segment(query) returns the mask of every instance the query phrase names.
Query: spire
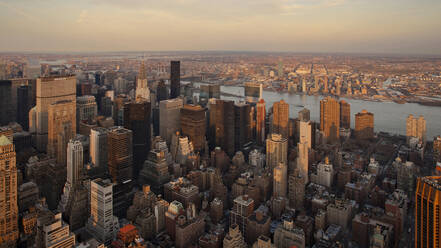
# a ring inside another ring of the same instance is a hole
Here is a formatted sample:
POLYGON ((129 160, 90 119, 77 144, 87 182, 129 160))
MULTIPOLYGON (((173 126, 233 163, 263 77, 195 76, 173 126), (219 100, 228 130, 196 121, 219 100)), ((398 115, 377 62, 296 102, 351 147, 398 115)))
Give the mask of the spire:
POLYGON ((141 63, 141 65, 139 69, 138 75, 138 79, 146 79, 147 77, 146 73, 145 64, 143 60, 141 63))

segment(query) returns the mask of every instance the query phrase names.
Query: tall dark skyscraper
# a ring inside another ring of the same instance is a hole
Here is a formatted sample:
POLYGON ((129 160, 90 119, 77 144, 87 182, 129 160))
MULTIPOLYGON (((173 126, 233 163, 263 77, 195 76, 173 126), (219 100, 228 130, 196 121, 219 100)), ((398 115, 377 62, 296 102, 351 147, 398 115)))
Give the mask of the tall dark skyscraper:
POLYGON ((250 141, 252 137, 251 128, 251 119, 250 117, 251 105, 243 103, 239 103, 234 105, 234 112, 235 118, 234 123, 235 125, 234 130, 234 134, 235 138, 234 141, 235 147, 235 151, 237 151, 241 150, 244 146, 244 145, 250 141))
POLYGON ((161 101, 168 99, 168 91, 164 81, 162 80, 158 83, 156 91, 157 101, 159 103, 161 101))
POLYGON ((132 102, 124 104, 124 127, 133 131, 133 160, 134 164, 133 169, 133 174, 136 178, 146 158, 151 145, 151 122, 150 118, 151 114, 151 104, 147 101, 144 100, 140 101, 132 102))
POLYGON ((17 122, 21 125, 24 130, 28 130, 29 124, 29 111, 31 107, 31 100, 30 95, 31 91, 31 87, 27 85, 23 85, 19 87, 18 86, 17 93, 17 122))
POLYGON ((170 90, 171 88, 170 94, 170 98, 176 98, 180 96, 180 61, 171 61, 170 78, 170 90))
POLYGON ((212 148, 216 147, 220 147, 230 156, 234 156, 234 133, 235 135, 234 129, 235 125, 234 124, 235 117, 234 112, 234 101, 213 99, 210 103, 209 137, 212 148))
POLYGON ((350 129, 350 124, 351 120, 350 113, 351 113, 350 108, 350 104, 347 102, 343 100, 342 100, 338 103, 340 103, 340 127, 342 127, 346 129, 350 129))
POLYGON ((198 105, 184 105, 184 107, 180 109, 181 117, 180 122, 181 120, 181 127, 183 136, 188 136, 190 140, 193 144, 195 151, 202 151, 205 147, 206 120, 206 109, 198 105))
POLYGON ((8 80, 1 80, 0 83, 0 125, 7 125, 12 119, 13 112, 12 107, 11 92, 11 88, 12 82, 8 80))
POLYGON ((132 131, 119 126, 109 129, 108 136, 108 162, 109 172, 112 178, 113 183, 122 183, 133 179, 133 171, 132 167, 133 159, 132 140, 133 138, 132 131))

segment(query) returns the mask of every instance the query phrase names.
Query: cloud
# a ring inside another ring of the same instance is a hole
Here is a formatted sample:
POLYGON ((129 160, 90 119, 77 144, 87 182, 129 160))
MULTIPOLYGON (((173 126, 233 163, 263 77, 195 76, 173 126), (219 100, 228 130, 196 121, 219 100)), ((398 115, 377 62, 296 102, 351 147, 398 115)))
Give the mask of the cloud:
POLYGON ((21 9, 14 6, 10 4, 0 1, 0 6, 4 6, 5 7, 16 14, 32 21, 39 21, 39 19, 32 15, 26 12, 21 9))
POLYGON ((280 0, 278 4, 281 11, 280 15, 292 15, 298 13, 298 11, 327 8, 340 6, 346 3, 346 0, 280 0))
POLYGON ((77 18, 76 23, 80 24, 83 23, 87 22, 88 15, 88 11, 86 10, 82 10, 80 13, 79 17, 77 18))

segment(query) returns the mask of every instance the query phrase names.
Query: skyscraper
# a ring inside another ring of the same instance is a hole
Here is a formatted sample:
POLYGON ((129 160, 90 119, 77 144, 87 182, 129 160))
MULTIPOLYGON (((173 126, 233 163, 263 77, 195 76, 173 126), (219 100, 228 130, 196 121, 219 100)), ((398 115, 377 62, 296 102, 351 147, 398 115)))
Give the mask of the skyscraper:
POLYGON ((234 102, 228 100, 210 99, 209 109, 210 113, 209 128, 209 132, 208 136, 210 140, 210 144, 212 149, 215 147, 221 147, 230 157, 234 156, 234 140, 235 142, 234 135, 235 120, 234 109, 234 102))
POLYGON ((265 141, 266 136, 265 129, 265 122, 266 114, 265 103, 264 99, 261 98, 257 104, 256 107, 257 112, 256 113, 256 138, 257 142, 259 145, 263 145, 265 141))
POLYGON ((150 91, 148 85, 147 77, 146 72, 144 61, 142 61, 141 64, 138 74, 136 82, 136 99, 143 99, 146 101, 150 101, 150 91))
POLYGON ((42 233, 43 246, 38 246, 36 247, 55 248, 70 248, 74 246, 76 241, 75 234, 70 231, 69 225, 62 220, 62 213, 56 213, 58 214, 48 216, 42 220, 45 222, 42 226, 40 230, 42 233))
MULTIPOLYGON (((35 115, 36 141, 37 149, 40 151, 46 151, 48 140, 48 116, 49 106, 55 102, 66 101, 72 101, 75 107, 76 97, 76 80, 75 76, 69 76, 65 77, 59 76, 54 77, 38 78, 36 84, 36 105, 35 110, 31 115, 35 115)), ((75 117, 74 122, 76 123, 75 117)))
POLYGON ((193 144, 195 151, 202 151, 205 147, 206 122, 206 109, 201 107, 200 105, 185 105, 180 111, 181 118, 180 121, 182 131, 182 135, 188 136, 190 140, 193 144))
POLYGON ((108 132, 106 128, 98 127, 96 127, 91 129, 90 138, 90 160, 93 165, 97 167, 101 167, 102 168, 107 166, 108 156, 108 141, 107 132, 108 132))
POLYGON ((285 197, 287 196, 286 192, 287 192, 288 183, 287 185, 288 179, 287 165, 283 163, 280 163, 274 168, 273 173, 273 196, 276 197, 285 197))
POLYGON ((280 163, 287 164, 288 146, 288 141, 285 137, 284 139, 280 134, 271 134, 271 135, 266 141, 266 163, 267 167, 271 170, 280 164, 280 163))
POLYGON ((67 144, 71 138, 75 137, 76 131, 76 119, 75 102, 73 101, 64 100, 62 101, 56 102, 48 106, 48 115, 47 120, 48 124, 47 149, 47 153, 51 156, 57 159, 57 163, 65 165, 66 163, 66 152, 67 144))
POLYGON ((328 97, 320 101, 320 131, 322 131, 327 142, 332 143, 336 142, 339 138, 340 120, 340 106, 339 102, 335 99, 331 97, 328 97))
POLYGON ((289 130, 288 132, 289 112, 289 106, 283 99, 278 102, 273 103, 273 121, 272 125, 273 125, 272 133, 274 133, 281 134, 283 138, 288 138, 289 130))
POLYGON ((363 109, 361 112, 356 114, 355 117, 355 135, 357 139, 369 139, 373 138, 374 134, 374 115, 371 113, 363 109))
POLYGON ((31 90, 31 86, 27 85, 23 85, 17 88, 17 122, 21 125, 24 130, 28 130, 29 128, 29 111, 31 108, 31 96, 30 98, 31 90))
POLYGON ((300 121, 299 123, 300 129, 299 136, 300 134, 299 141, 301 143, 306 143, 309 150, 312 146, 312 134, 313 130, 312 125, 310 121, 300 121))
POLYGON ((304 142, 305 143, 298 143, 297 147, 298 151, 297 150, 298 155, 297 160, 297 167, 299 170, 299 172, 304 179, 305 177, 305 181, 308 182, 309 161, 309 152, 308 143, 304 142))
POLYGON ((243 233, 245 234, 247 231, 248 217, 249 217, 253 214, 254 208, 254 200, 247 195, 242 195, 234 199, 234 204, 233 209, 230 213, 230 226, 237 225, 239 226, 239 230, 243 233))
POLYGON ((80 122, 88 122, 92 121, 96 118, 97 114, 97 104, 95 100, 95 97, 90 95, 86 95, 86 96, 77 97, 76 104, 76 116, 77 122, 76 121, 77 129, 78 131, 79 127, 80 122))
POLYGON ((340 103, 340 127, 347 129, 351 129, 350 128, 351 117, 350 104, 343 100, 342 100, 338 103, 340 103))
POLYGON ((305 108, 303 109, 302 110, 298 112, 298 117, 299 121, 301 121, 305 122, 310 121, 310 110, 305 108))
POLYGON ((109 172, 112 178, 112 183, 122 183, 133 179, 133 158, 132 135, 132 131, 119 126, 108 129, 108 162, 109 172))
POLYGON ((92 181, 90 187, 90 216, 88 221, 87 228, 88 232, 92 234, 98 241, 109 245, 111 241, 115 238, 117 233, 119 229, 118 218, 113 215, 113 184, 108 180, 104 180, 99 178, 92 181))
POLYGON ((183 106, 183 99, 179 98, 172 99, 166 100, 160 102, 160 122, 159 120, 160 127, 160 136, 170 145, 172 135, 177 131, 181 129, 180 123, 181 123, 180 115, 181 109, 183 106))
POLYGON ((132 142, 133 146, 133 160, 134 164, 133 169, 133 173, 136 179, 140 171, 149 151, 151 147, 151 104, 143 98, 138 98, 136 102, 132 102, 124 104, 124 127, 132 131, 133 133, 133 138, 132 142))
POLYGON ((170 89, 171 87, 170 97, 171 99, 176 98, 180 96, 180 61, 171 61, 170 74, 170 89))
POLYGON ((17 179, 16 156, 12 139, 7 137, 12 137, 12 130, 9 130, 4 131, 0 130, 0 203, 0 246, 4 245, 14 247, 15 241, 19 238, 18 221, 17 189, 17 179))
POLYGON ((14 115, 12 105, 11 93, 12 89, 12 82, 9 80, 0 80, 0 125, 6 125, 13 120, 12 117, 14 115))
POLYGON ((406 120, 406 137, 409 142, 410 138, 415 137, 417 138, 424 143, 425 143, 426 139, 426 121, 422 115, 418 119, 411 114, 410 114, 406 120))
POLYGON ((168 90, 165 84, 164 80, 160 80, 157 86, 156 93, 157 98, 157 102, 161 102, 161 101, 169 99, 168 98, 168 90))
POLYGON ((242 150, 247 143, 251 141, 251 121, 250 117, 251 107, 249 104, 242 103, 238 103, 234 105, 234 117, 235 115, 234 124, 234 137, 235 151, 242 150))
POLYGON ((441 241, 439 238, 441 230, 441 220, 439 210, 441 203, 441 176, 431 176, 427 177, 422 177, 417 179, 417 183, 415 199, 415 248, 430 247, 441 247, 441 241))

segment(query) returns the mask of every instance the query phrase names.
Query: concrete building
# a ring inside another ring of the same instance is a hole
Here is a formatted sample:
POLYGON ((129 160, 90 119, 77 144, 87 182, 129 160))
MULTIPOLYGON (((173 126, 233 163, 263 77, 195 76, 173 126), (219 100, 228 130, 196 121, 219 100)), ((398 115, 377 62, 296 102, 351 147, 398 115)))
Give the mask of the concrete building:
POLYGON ((327 221, 329 224, 333 224, 341 226, 343 229, 347 229, 349 224, 352 219, 352 216, 355 205, 355 201, 348 200, 342 199, 336 199, 335 201, 327 206, 327 211, 326 215, 327 217, 327 221))
POLYGON ((183 106, 183 99, 174 97, 173 99, 161 101, 159 105, 160 111, 160 136, 169 144, 171 143, 171 139, 173 134, 181 129, 180 123, 181 123, 180 113, 183 106))
POLYGON ((189 246, 198 242, 200 236, 202 236, 205 231, 205 221, 204 219, 206 214, 202 212, 202 213, 196 216, 195 212, 191 213, 186 216, 182 215, 178 216, 176 227, 176 236, 175 243, 177 248, 182 248, 191 247, 189 246))
POLYGON ((214 99, 210 99, 209 106, 209 129, 208 136, 210 143, 210 149, 214 149, 215 147, 219 147, 227 153, 230 157, 234 156, 235 151, 234 136, 235 132, 234 127, 235 127, 234 102, 232 101, 214 99))
POLYGON ((136 86, 135 99, 143 101, 147 101, 150 102, 150 91, 148 85, 146 70, 145 65, 143 60, 139 69, 139 70, 136 81, 136 86))
POLYGON ((181 177, 164 185, 164 199, 170 202, 175 201, 182 203, 184 207, 188 208, 190 203, 194 203, 197 209, 200 209, 200 205, 199 188, 191 183, 188 179, 181 177))
POLYGON ((0 130, 0 207, 0 246, 4 245, 9 246, 15 246, 15 242, 19 237, 18 221, 17 186, 17 179, 16 156, 12 139, 12 129, 0 130))
POLYGON ((406 136, 409 144, 410 138, 415 137, 419 139, 419 141, 423 142, 424 145, 426 141, 426 121, 423 116, 420 116, 417 120, 417 118, 410 114, 407 118, 406 121, 406 136))
POLYGON ((329 163, 329 159, 326 157, 324 162, 319 163, 317 166, 317 173, 311 176, 311 181, 318 184, 326 187, 330 189, 333 184, 334 173, 333 166, 333 165, 329 163))
POLYGON ((259 208, 254 211, 254 212, 248 219, 247 231, 246 236, 246 240, 248 244, 254 244, 262 235, 267 236, 271 235, 270 234, 270 229, 271 217, 265 212, 264 208, 259 208))
POLYGON ((302 143, 306 143, 309 150, 312 146, 312 131, 313 133, 312 125, 310 121, 300 121, 299 123, 300 129, 299 136, 299 142, 302 143))
POLYGON ((64 165, 66 164, 66 152, 67 144, 71 138, 74 138, 76 133, 76 113, 75 109, 76 107, 74 101, 60 101, 52 104, 48 106, 48 115, 47 120, 48 124, 47 147, 47 151, 48 155, 57 159, 57 163, 64 165))
POLYGON ((340 106, 339 102, 335 99, 331 97, 328 97, 320 101, 320 131, 323 132, 325 138, 328 143, 333 143, 337 142, 340 136, 339 134, 340 126, 340 106))
POLYGON ((280 163, 282 163, 287 164, 288 148, 288 140, 281 135, 279 134, 271 134, 271 136, 267 138, 266 143, 266 166, 271 170, 272 170, 280 163))
POLYGON ((113 215, 113 184, 108 180, 96 179, 91 181, 90 188, 90 216, 86 227, 89 233, 100 242, 109 245, 111 241, 115 238, 119 229, 118 218, 113 215))
POLYGON ((272 133, 280 134, 283 138, 287 139, 288 137, 288 132, 289 110, 289 104, 287 104, 282 98, 282 100, 273 104, 273 110, 272 133))
POLYGON ((299 121, 303 122, 307 122, 310 121, 310 110, 305 108, 303 109, 302 110, 298 112, 298 117, 299 121))
POLYGON ((106 128, 100 127, 96 127, 91 129, 90 136, 90 162, 95 166, 101 168, 107 168, 108 154, 108 139, 107 135, 108 131, 106 128))
POLYGON ((280 164, 276 166, 273 171, 273 196, 276 197, 286 197, 287 188, 288 184, 287 185, 288 180, 288 176, 287 165, 283 163, 278 163, 280 164))
POLYGON ((146 161, 144 163, 143 168, 140 173, 139 180, 139 185, 145 185, 147 184, 151 186, 153 191, 157 193, 162 193, 163 185, 169 181, 170 179, 166 158, 164 152, 157 149, 154 149, 150 151, 146 161))
POLYGON ((253 214, 254 208, 254 200, 249 197, 247 196, 249 195, 243 195, 234 199, 234 203, 233 208, 230 213, 230 227, 234 225, 235 223, 239 228, 240 232, 246 234, 247 232, 248 218, 253 214))
POLYGON ((307 182, 305 177, 301 174, 299 169, 296 169, 293 174, 292 173, 289 177, 289 190, 288 192, 289 206, 297 210, 302 210, 304 209, 305 187, 307 182))
POLYGON ((265 103, 264 99, 260 99, 258 103, 256 105, 256 136, 257 144, 262 145, 264 145, 266 137, 265 126, 266 114, 265 103))
POLYGON ((350 104, 344 100, 342 100, 338 103, 340 104, 340 127, 347 129, 350 129, 351 127, 351 115, 350 104))
MULTIPOLYGON (((36 84, 36 104, 35 109, 30 111, 30 117, 33 116, 30 120, 35 120, 36 146, 39 151, 46 151, 48 141, 48 118, 49 106, 55 102, 66 101, 72 101, 75 108, 76 96, 76 78, 72 76, 65 77, 57 76, 55 77, 48 77, 38 78, 36 84)), ((75 118, 74 121, 76 123, 75 118)))
POLYGON ((180 124, 183 136, 188 136, 194 147, 195 151, 201 152, 205 147, 206 123, 207 125, 206 116, 206 109, 201 107, 200 105, 185 105, 180 111, 180 124))
POLYGON ((77 97, 76 102, 76 119, 77 131, 79 128, 80 123, 85 122, 90 122, 96 119, 97 115, 97 104, 94 96, 88 95, 87 96, 83 96, 77 97))
POLYGON ((237 224, 234 224, 230 225, 228 234, 225 237, 223 241, 223 248, 246 248, 248 247, 246 243, 245 242, 239 227, 237 224))
POLYGON ((259 169, 263 169, 265 164, 265 155, 260 152, 256 148, 249 153, 249 157, 248 161, 249 165, 259 169))
POLYGON ((306 182, 308 182, 309 178, 308 174, 309 170, 309 152, 308 143, 304 142, 305 143, 298 143, 297 148, 297 150, 298 156, 296 161, 297 167, 299 170, 299 171, 303 178, 305 178, 306 182))
POLYGON ((234 106, 234 141, 235 151, 239 151, 244 149, 245 145, 247 145, 252 139, 252 120, 250 115, 251 111, 251 105, 243 103, 236 103, 234 106))
POLYGON ((374 115, 371 113, 363 109, 361 112, 356 114, 355 117, 355 134, 356 138, 360 140, 365 139, 372 139, 374 136, 374 115))
POLYGON ((293 221, 284 220, 282 224, 279 225, 275 231, 274 236, 274 243, 276 247, 281 248, 288 248, 292 247, 305 248, 305 234, 303 230, 299 228, 295 227, 293 221))
POLYGON ((108 130, 108 164, 109 172, 112 178, 113 183, 119 183, 134 179, 133 178, 133 162, 132 131, 119 126, 117 127, 113 127, 108 130))
POLYGON ((70 248, 74 246, 76 242, 75 235, 71 232, 68 223, 63 222, 61 213, 58 213, 49 221, 44 225, 42 227, 43 241, 44 247, 49 248, 70 248))

